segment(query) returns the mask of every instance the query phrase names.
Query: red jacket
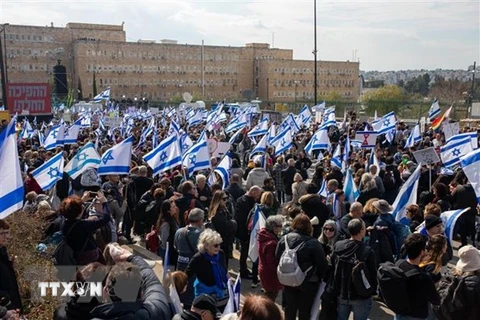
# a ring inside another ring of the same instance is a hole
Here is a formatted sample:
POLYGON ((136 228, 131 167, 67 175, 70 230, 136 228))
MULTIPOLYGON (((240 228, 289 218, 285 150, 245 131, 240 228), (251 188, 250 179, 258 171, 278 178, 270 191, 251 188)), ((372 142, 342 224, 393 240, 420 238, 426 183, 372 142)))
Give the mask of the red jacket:
POLYGON ((37 181, 32 177, 27 177, 27 178, 25 181, 25 194, 30 193, 28 192, 34 191, 38 194, 42 194, 44 193, 42 189, 39 185, 37 181))
POLYGON ((279 240, 276 235, 268 231, 263 227, 258 234, 258 241, 259 261, 258 272, 261 282, 262 287, 267 291, 278 291, 283 289, 283 285, 279 281, 277 275, 277 271, 278 261, 276 261, 275 256, 276 247, 279 240))

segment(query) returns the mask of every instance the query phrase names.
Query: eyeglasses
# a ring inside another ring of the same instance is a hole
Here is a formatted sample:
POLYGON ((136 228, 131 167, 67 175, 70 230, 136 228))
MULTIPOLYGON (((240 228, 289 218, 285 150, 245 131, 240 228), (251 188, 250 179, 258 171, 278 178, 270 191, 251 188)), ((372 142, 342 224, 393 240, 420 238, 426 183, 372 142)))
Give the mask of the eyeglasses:
POLYGON ((214 244, 213 247, 216 248, 220 247, 220 244, 216 243, 218 244, 214 244))
POLYGON ((332 228, 324 228, 323 230, 325 231, 334 232, 334 229, 332 228))

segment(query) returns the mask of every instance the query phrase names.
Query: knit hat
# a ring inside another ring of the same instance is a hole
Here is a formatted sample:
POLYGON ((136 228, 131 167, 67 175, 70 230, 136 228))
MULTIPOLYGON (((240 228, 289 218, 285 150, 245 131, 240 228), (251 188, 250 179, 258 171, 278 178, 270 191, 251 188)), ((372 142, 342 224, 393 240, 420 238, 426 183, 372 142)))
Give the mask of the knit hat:
POLYGON ((428 231, 429 230, 434 227, 440 224, 442 224, 442 220, 438 217, 434 215, 428 215, 425 219, 425 227, 428 231))
POLYGON ((219 318, 217 306, 216 308, 216 302, 214 298, 209 295, 205 294, 201 294, 200 296, 196 297, 194 301, 193 302, 193 307, 203 310, 208 310, 211 312, 215 319, 219 318))
POLYGON ((385 200, 381 199, 383 200, 378 200, 373 202, 373 206, 382 214, 386 214, 392 211, 393 211, 393 207, 385 200))
POLYGON ((471 245, 466 245, 458 250, 459 260, 456 265, 457 271, 462 272, 472 272, 480 270, 480 251, 471 245))

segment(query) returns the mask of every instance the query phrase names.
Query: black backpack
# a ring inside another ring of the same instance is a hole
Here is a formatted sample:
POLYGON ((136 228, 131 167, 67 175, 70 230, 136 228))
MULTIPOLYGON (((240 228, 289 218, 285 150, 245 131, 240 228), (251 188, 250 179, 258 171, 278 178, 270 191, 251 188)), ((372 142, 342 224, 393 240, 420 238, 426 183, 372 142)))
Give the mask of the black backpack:
POLYGON ((385 303, 391 310, 397 314, 406 315, 411 313, 411 308, 410 297, 408 293, 407 280, 412 277, 419 276, 420 272, 415 269, 410 270, 406 272, 398 266, 403 260, 399 260, 396 264, 389 262, 380 264, 377 274, 378 282, 381 294, 385 303))
POLYGON ((433 311, 438 320, 443 320, 468 319, 468 310, 466 304, 466 299, 464 295, 465 289, 465 283, 464 278, 449 276, 441 279, 437 285, 437 290, 441 298, 441 301, 439 305, 432 305, 433 311))
POLYGON ((374 252, 376 257, 376 261, 379 263, 383 263, 388 261, 390 262, 394 262, 394 256, 392 248, 389 237, 389 230, 383 230, 375 228, 369 232, 368 242, 368 246, 371 247, 374 252))
POLYGON ((387 191, 396 189, 396 183, 394 175, 394 172, 390 170, 389 170, 385 172, 383 179, 383 184, 386 191, 387 189, 387 191))
MULTIPOLYGON (((66 239, 70 233, 79 222, 79 220, 71 227, 67 233, 63 238, 56 248, 52 256, 54 265, 58 265, 62 266, 66 265, 68 266, 77 264, 77 261, 75 257, 75 252, 71 246, 67 243, 66 239)), ((89 239, 88 237, 79 253, 81 253, 84 251, 89 239)))
POLYGON ((335 279, 339 279, 343 275, 350 274, 349 290, 349 294, 353 291, 358 296, 364 298, 370 298, 377 289, 370 284, 372 283, 366 262, 365 262, 370 252, 369 247, 364 247, 363 251, 359 256, 359 249, 349 256, 338 256, 334 274, 335 279))

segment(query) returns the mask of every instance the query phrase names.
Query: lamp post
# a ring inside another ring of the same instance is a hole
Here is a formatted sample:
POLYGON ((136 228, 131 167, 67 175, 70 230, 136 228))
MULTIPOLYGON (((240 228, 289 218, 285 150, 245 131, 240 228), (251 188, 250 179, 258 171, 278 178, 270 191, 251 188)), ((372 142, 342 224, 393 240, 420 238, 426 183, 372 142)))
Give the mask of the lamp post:
POLYGON ((316 12, 317 14, 316 5, 316 0, 314 0, 314 52, 313 50, 314 58, 314 105, 317 105, 317 27, 316 23, 317 17, 316 12))
POLYGON ((295 103, 295 107, 296 107, 297 101, 297 89, 299 81, 295 80, 294 82, 295 86, 294 99, 295 103))
POLYGON ((269 101, 269 78, 267 78, 266 81, 267 85, 266 90, 266 98, 268 104, 269 101))
POLYGON ((0 38, 0 60, 1 74, 2 96, 3 103, 5 110, 8 110, 7 101, 7 90, 6 86, 7 82, 7 72, 6 47, 6 43, 5 28, 10 24, 6 23, 8 24, 3 24, 3 28, 0 31, 4 33, 3 38, 3 42, 0 38), (4 53, 3 46, 5 46, 5 55, 4 57, 4 53), (5 57, 5 62, 4 60, 5 57))

